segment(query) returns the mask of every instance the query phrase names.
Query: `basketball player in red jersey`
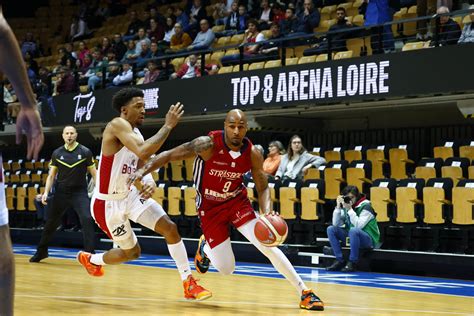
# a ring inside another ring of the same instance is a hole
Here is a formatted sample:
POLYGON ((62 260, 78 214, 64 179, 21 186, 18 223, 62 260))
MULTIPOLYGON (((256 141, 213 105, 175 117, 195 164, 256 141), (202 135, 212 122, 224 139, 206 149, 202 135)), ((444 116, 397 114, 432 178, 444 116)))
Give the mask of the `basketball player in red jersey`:
POLYGON ((166 164, 170 161, 186 159, 197 155, 194 164, 194 181, 197 191, 196 203, 204 234, 200 240, 195 259, 196 269, 201 273, 207 272, 210 261, 219 272, 226 275, 233 273, 235 266, 235 260, 229 236, 229 225, 233 225, 259 250, 267 257, 278 271, 296 288, 301 297, 300 308, 312 310, 324 310, 324 304, 312 290, 308 289, 287 258, 277 247, 267 247, 260 244, 254 233, 254 229, 257 218, 248 198, 246 189, 243 183, 243 175, 251 169, 259 197, 260 213, 272 213, 270 194, 266 175, 263 171, 263 156, 245 136, 247 131, 247 120, 245 114, 239 110, 231 110, 227 115, 224 125, 224 131, 212 131, 206 136, 202 136, 168 151, 163 152, 149 160, 144 166, 129 177, 130 184, 152 171, 166 164))
POLYGON ((104 274, 103 266, 107 264, 118 264, 136 259, 140 256, 140 246, 130 224, 130 220, 140 224, 164 236, 170 253, 176 264, 182 280, 186 299, 199 300, 207 299, 212 296, 211 292, 198 285, 192 275, 185 247, 175 225, 166 214, 161 206, 155 200, 150 199, 156 187, 156 183, 151 176, 144 177, 142 182, 143 186, 140 191, 133 185, 127 185, 127 177, 136 170, 141 161, 145 161, 161 147, 171 131, 177 124, 183 113, 183 106, 179 103, 172 105, 167 113, 164 126, 153 136, 145 141, 138 128, 144 122, 145 110, 144 95, 141 89, 132 87, 122 89, 115 94, 112 100, 113 106, 121 115, 108 123, 103 133, 101 156, 96 178, 96 187, 91 200, 91 213, 97 224, 120 248, 112 249, 104 253, 92 254, 80 251, 77 258, 91 276, 100 276, 104 274))
MULTIPOLYGON (((11 82, 21 105, 21 109, 17 117, 16 128, 16 141, 18 145, 21 142, 22 134, 26 134, 27 140, 27 159, 37 159, 44 142, 44 137, 39 113, 37 109, 36 101, 24 66, 24 62, 17 41, 13 32, 3 15, 2 4, 4 0, 0 0, 0 69, 11 82)), ((8 211, 5 198, 5 190, 3 180, 2 158, 0 154, 0 315, 13 315, 14 297, 15 275, 14 259, 11 242, 8 221, 8 211)))

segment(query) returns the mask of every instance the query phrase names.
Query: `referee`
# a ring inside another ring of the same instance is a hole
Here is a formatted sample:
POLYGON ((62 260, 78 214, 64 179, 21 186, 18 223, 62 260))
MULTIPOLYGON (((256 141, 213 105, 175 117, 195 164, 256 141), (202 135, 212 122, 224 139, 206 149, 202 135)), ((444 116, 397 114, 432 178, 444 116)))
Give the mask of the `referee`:
POLYGON ((88 148, 80 144, 76 141, 77 137, 77 130, 72 126, 65 126, 62 133, 65 145, 58 148, 53 152, 51 160, 49 174, 46 182, 44 194, 42 196, 42 203, 47 205, 48 195, 54 182, 55 188, 55 193, 51 199, 51 203, 48 214, 48 218, 43 231, 42 236, 34 256, 30 258, 29 262, 38 262, 48 257, 48 245, 56 230, 59 225, 64 212, 71 207, 75 210, 79 217, 82 227, 84 242, 84 249, 88 252, 94 252, 95 227, 90 212, 90 201, 88 197, 86 173, 87 175, 87 170, 92 176, 95 183, 96 171, 92 153, 88 148))

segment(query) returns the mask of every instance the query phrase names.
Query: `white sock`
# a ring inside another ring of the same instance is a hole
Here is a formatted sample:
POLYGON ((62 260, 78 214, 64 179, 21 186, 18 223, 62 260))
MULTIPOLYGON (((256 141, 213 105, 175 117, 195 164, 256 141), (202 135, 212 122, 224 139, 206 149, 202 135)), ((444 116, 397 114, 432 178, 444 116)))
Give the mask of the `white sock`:
POLYGON ((106 265, 106 264, 103 259, 104 253, 99 253, 101 254, 92 254, 91 257, 90 262, 96 265, 106 265))
POLYGON ((191 275, 191 268, 188 259, 186 249, 183 242, 181 241, 175 244, 167 244, 169 251, 171 256, 175 262, 179 272, 182 280, 186 280, 189 275, 191 275))

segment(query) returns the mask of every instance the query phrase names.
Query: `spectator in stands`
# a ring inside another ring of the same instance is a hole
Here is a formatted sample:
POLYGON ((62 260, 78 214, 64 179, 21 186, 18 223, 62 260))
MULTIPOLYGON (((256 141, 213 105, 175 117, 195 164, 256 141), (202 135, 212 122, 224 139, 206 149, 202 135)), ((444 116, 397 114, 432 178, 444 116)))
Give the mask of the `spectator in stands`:
POLYGON ((78 90, 77 84, 75 79, 73 75, 70 70, 66 67, 62 67, 57 75, 58 79, 57 79, 55 88, 56 92, 55 95, 65 94, 68 93, 77 92, 78 90))
POLYGON ((136 60, 136 66, 138 70, 142 70, 147 64, 149 58, 151 58, 151 51, 149 46, 147 42, 146 41, 142 41, 141 43, 142 47, 140 48, 142 48, 140 53, 136 60))
POLYGON ((84 59, 87 54, 90 54, 90 52, 86 45, 84 41, 80 41, 79 44, 79 49, 77 53, 76 54, 78 59, 80 59, 84 64, 84 59))
POLYGON ((33 57, 29 51, 27 51, 24 56, 24 60, 25 62, 29 67, 29 68, 33 70, 35 74, 38 74, 38 70, 39 70, 37 62, 33 59, 33 57))
MULTIPOLYGON (((94 68, 92 69, 90 74, 88 74, 88 87, 89 91, 91 91, 95 90, 96 86, 100 83, 102 82, 103 72, 103 67, 107 66, 107 60, 103 60, 103 58, 98 50, 94 50, 92 54, 93 58, 93 60, 94 68)), ((107 73, 106 71, 106 75, 107 77, 107 73)))
POLYGON ((246 9, 244 5, 239 6, 237 1, 233 1, 231 8, 231 11, 227 17, 224 31, 217 33, 215 37, 231 36, 235 34, 239 34, 244 33, 247 25, 248 16, 246 13, 246 9))
POLYGON ((70 30, 70 41, 76 41, 86 39, 91 37, 92 33, 88 28, 87 24, 84 18, 84 17, 73 16, 71 25, 70 30))
POLYGON ((313 4, 312 0, 304 0, 304 11, 298 17, 299 21, 299 25, 298 32, 303 33, 309 34, 314 32, 314 28, 319 27, 320 18, 320 14, 318 10, 314 8, 314 4, 313 4))
POLYGON ((76 63, 71 59, 67 59, 66 62, 65 68, 66 67, 68 69, 73 72, 77 69, 76 63))
POLYGON ((172 36, 175 34, 175 28, 174 30, 175 21, 173 17, 167 17, 166 20, 165 33, 164 37, 162 41, 158 42, 158 49, 161 53, 162 52, 166 50, 169 49, 171 41, 172 36))
POLYGON ((175 33, 174 31, 174 35, 171 38, 170 49, 166 51, 169 53, 176 51, 182 50, 186 48, 193 42, 189 34, 185 33, 181 24, 180 23, 176 23, 174 27, 175 33))
MULTIPOLYGON (((204 75, 214 75, 218 73, 219 69, 219 68, 218 64, 210 62, 211 63, 205 64, 204 69, 204 75)), ((197 60, 196 66, 200 69, 201 69, 201 60, 199 57, 197 60)))
POLYGON ((68 59, 70 59, 74 60, 74 59, 71 55, 65 48, 62 47, 58 49, 58 53, 60 60, 60 65, 65 66, 68 59))
POLYGON ((38 46, 34 38, 33 33, 29 32, 27 32, 24 39, 20 44, 22 55, 25 56, 26 52, 30 52, 31 53, 33 57, 37 57, 39 53, 38 46))
MULTIPOLYGON (((328 36, 331 36, 331 50, 336 52, 341 51, 347 51, 346 43, 346 39, 351 37, 351 32, 340 32, 333 34, 330 33, 334 32, 339 31, 351 28, 354 26, 346 19, 346 12, 343 7, 339 7, 336 11, 337 23, 331 26, 328 31, 328 36)), ((303 55, 306 56, 314 55, 318 54, 327 53, 328 47, 328 37, 325 37, 321 42, 316 44, 311 48, 304 50, 303 55)))
POLYGON ((226 0, 219 0, 218 2, 213 5, 212 10, 213 8, 212 16, 214 20, 215 25, 225 25, 227 18, 228 17, 230 12, 227 11, 226 0))
POLYGON ((78 58, 77 54, 74 50, 74 45, 71 43, 65 43, 64 49, 65 48, 68 55, 69 56, 74 59, 72 60, 74 61, 78 58))
POLYGON ((148 46, 149 47, 151 43, 150 39, 146 36, 145 28, 141 27, 138 31, 138 38, 136 41, 135 48, 135 52, 137 56, 140 55, 142 48, 142 42, 146 42, 148 46))
POLYGON ((273 12, 268 0, 262 0, 260 6, 261 7, 258 13, 258 25, 260 30, 265 30, 269 29, 273 19, 273 12))
POLYGON ((127 41, 134 39, 135 39, 136 36, 138 32, 139 28, 143 26, 143 22, 137 18, 137 12, 133 9, 130 13, 130 23, 127 29, 127 31, 124 35, 122 40, 127 41))
POLYGON ((151 83, 156 81, 160 73, 160 71, 157 66, 156 61, 150 60, 147 65, 147 70, 146 70, 144 79, 143 84, 151 83))
POLYGON ((150 14, 150 18, 156 19, 154 20, 158 22, 157 23, 161 25, 165 25, 166 23, 166 17, 165 17, 158 12, 156 7, 152 5, 149 10, 150 14))
POLYGON ((150 27, 147 31, 148 35, 148 39, 149 37, 151 41, 157 42, 163 40, 165 34, 165 30, 164 26, 160 25, 155 19, 150 19, 150 27))
MULTIPOLYGON (((461 30, 459 24, 452 19, 447 15, 443 15, 439 17, 440 21, 440 25, 438 41, 440 46, 455 45, 458 41, 461 35, 461 30)), ((445 14, 450 12, 448 8, 444 6, 442 6, 437 10, 437 14, 445 14)), ((433 40, 430 44, 434 44, 433 40)))
MULTIPOLYGON (((474 11, 470 14, 470 22, 465 24, 460 37, 458 41, 459 44, 472 43, 474 43, 474 11)), ((469 9, 474 10, 474 6, 474 5, 470 5, 469 9)))
POLYGON ((207 15, 206 10, 204 6, 202 6, 202 1, 200 0, 193 0, 193 4, 187 13, 190 19, 189 24, 185 30, 183 30, 189 34, 197 34, 200 26, 200 21, 205 20, 207 19, 207 15))
POLYGON ((279 57, 279 48, 285 43, 281 42, 277 42, 271 41, 278 39, 283 38, 283 36, 280 31, 280 27, 278 23, 274 22, 273 24, 272 22, 270 29, 271 33, 269 38, 266 40, 270 42, 268 42, 261 45, 258 52, 262 56, 262 60, 274 59, 278 59, 279 57))
POLYGON ((151 55, 150 58, 156 58, 162 55, 159 50, 158 48, 158 44, 156 42, 152 42, 150 46, 151 55))
POLYGON ((285 7, 277 2, 275 2, 272 7, 273 17, 272 22, 280 24, 279 23, 286 18, 286 14, 284 8, 285 7))
POLYGON ((129 63, 125 63, 123 64, 122 65, 122 72, 114 78, 112 82, 114 86, 119 86, 128 85, 132 82, 133 78, 133 74, 131 65, 129 63))
POLYGON ((112 49, 114 52, 117 60, 122 60, 123 56, 124 56, 126 51, 127 51, 127 47, 126 46, 122 40, 122 35, 121 37, 120 33, 115 33, 114 36, 112 45, 112 49))
POLYGON ((302 179, 307 172, 309 168, 313 167, 317 168, 326 163, 324 158, 310 154, 302 144, 302 140, 297 134, 291 137, 286 154, 282 157, 281 162, 275 176, 275 179, 280 180, 284 184, 291 180, 302 179))
POLYGON ((110 41, 108 37, 104 37, 103 36, 102 41, 100 48, 100 52, 102 56, 106 56, 107 54, 112 48, 110 41))
MULTIPOLYGON (((248 27, 245 33, 244 38, 242 44, 255 43, 255 45, 249 45, 244 47, 244 54, 243 58, 246 63, 252 60, 259 59, 256 57, 260 57, 258 53, 259 51, 259 47, 258 43, 266 40, 263 34, 259 32, 258 27, 258 22, 254 19, 250 19, 248 22, 248 27)), ((223 65, 227 65, 236 63, 239 61, 240 55, 238 54, 229 55, 225 56, 220 60, 223 65)))
MULTIPOLYGON (((426 40, 431 39, 433 34, 434 28, 434 20, 430 22, 428 19, 425 19, 417 21, 417 28, 418 32, 416 36, 416 40, 426 40), (429 22, 429 27, 428 25, 429 22)), ((416 0, 417 10, 417 17, 433 16, 436 12, 437 6, 437 0, 416 0)))
POLYGON ((169 80, 171 76, 175 71, 173 64, 171 64, 169 59, 163 59, 162 58, 161 63, 158 68, 160 70, 158 78, 157 77, 156 81, 165 81, 169 80))
POLYGON ((142 23, 142 27, 144 27, 147 32, 150 28, 150 12, 148 10, 144 10, 142 13, 142 17, 141 19, 142 23))
POLYGON ((299 29, 299 20, 296 16, 295 14, 295 10, 292 8, 287 8, 285 12, 285 19, 283 19, 280 23, 280 30, 283 35, 290 35, 298 31, 299 29))
MULTIPOLYGON (((195 50, 206 49, 210 47, 213 42, 215 38, 215 36, 213 32, 210 28, 209 26, 209 22, 205 19, 204 19, 200 21, 200 26, 201 30, 197 35, 193 42, 187 49, 190 50, 195 50)), ((196 0, 199 1, 201 0, 196 0)))
MULTIPOLYGON (((367 5, 365 16, 364 26, 368 26, 379 25, 393 20, 394 11, 389 5, 389 0, 370 0, 367 5)), ((379 39, 379 32, 378 28, 372 28, 371 43, 372 50, 374 54, 380 54, 387 50, 390 51, 394 51, 394 40, 391 25, 384 25, 382 31, 382 37, 383 38, 379 39), (382 41, 382 46, 383 50, 380 49, 380 45, 379 41, 382 41)))
POLYGON ((276 173, 280 164, 282 155, 286 154, 285 153, 285 150, 282 143, 279 141, 273 141, 269 143, 269 147, 268 148, 269 152, 266 159, 264 160, 263 165, 263 169, 266 174, 270 176, 274 176, 276 173))
POLYGON ((365 248, 374 248, 379 246, 380 234, 376 218, 376 214, 369 200, 362 194, 361 194, 356 186, 349 185, 342 190, 341 194, 336 200, 336 207, 333 213, 332 225, 327 228, 327 232, 330 243, 335 256, 337 260, 330 266, 326 270, 333 271, 352 272, 356 270, 356 265, 359 259, 359 250, 365 248), (344 244, 349 236, 350 250, 349 262, 345 263, 342 252, 340 242, 344 244))
POLYGON ((16 123, 16 119, 20 111, 21 107, 20 103, 19 103, 16 95, 10 82, 5 82, 3 86, 3 101, 7 106, 7 122, 10 124, 14 124, 16 123))
POLYGON ((189 22, 189 18, 187 14, 185 13, 181 7, 177 6, 175 9, 174 14, 176 17, 176 22, 181 24, 180 25, 183 27, 183 30, 188 28, 189 22))
POLYGON ((138 55, 135 48, 136 48, 136 45, 134 40, 129 40, 127 46, 128 48, 124 55, 123 54, 122 62, 126 61, 130 61, 128 62, 135 60, 138 56, 138 55))
POLYGON ((87 84, 87 79, 86 74, 89 70, 92 64, 92 58, 91 54, 87 54, 84 58, 82 63, 80 58, 76 62, 79 74, 79 85, 82 85, 87 84))
POLYGON ((191 78, 200 77, 201 75, 200 69, 197 64, 197 56, 193 54, 186 59, 188 59, 180 68, 177 72, 172 74, 170 78, 173 79, 186 79, 191 78))

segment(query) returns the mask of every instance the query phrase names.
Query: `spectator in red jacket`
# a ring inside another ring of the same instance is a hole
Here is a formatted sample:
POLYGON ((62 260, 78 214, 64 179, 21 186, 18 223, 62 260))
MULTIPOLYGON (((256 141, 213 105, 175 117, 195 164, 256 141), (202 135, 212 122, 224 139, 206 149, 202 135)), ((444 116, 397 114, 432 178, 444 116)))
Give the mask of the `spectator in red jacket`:
POLYGON ((171 75, 171 79, 176 79, 178 78, 183 79, 199 77, 201 76, 201 73, 197 63, 197 56, 193 54, 188 57, 188 61, 180 67, 180 69, 175 73, 171 75))

